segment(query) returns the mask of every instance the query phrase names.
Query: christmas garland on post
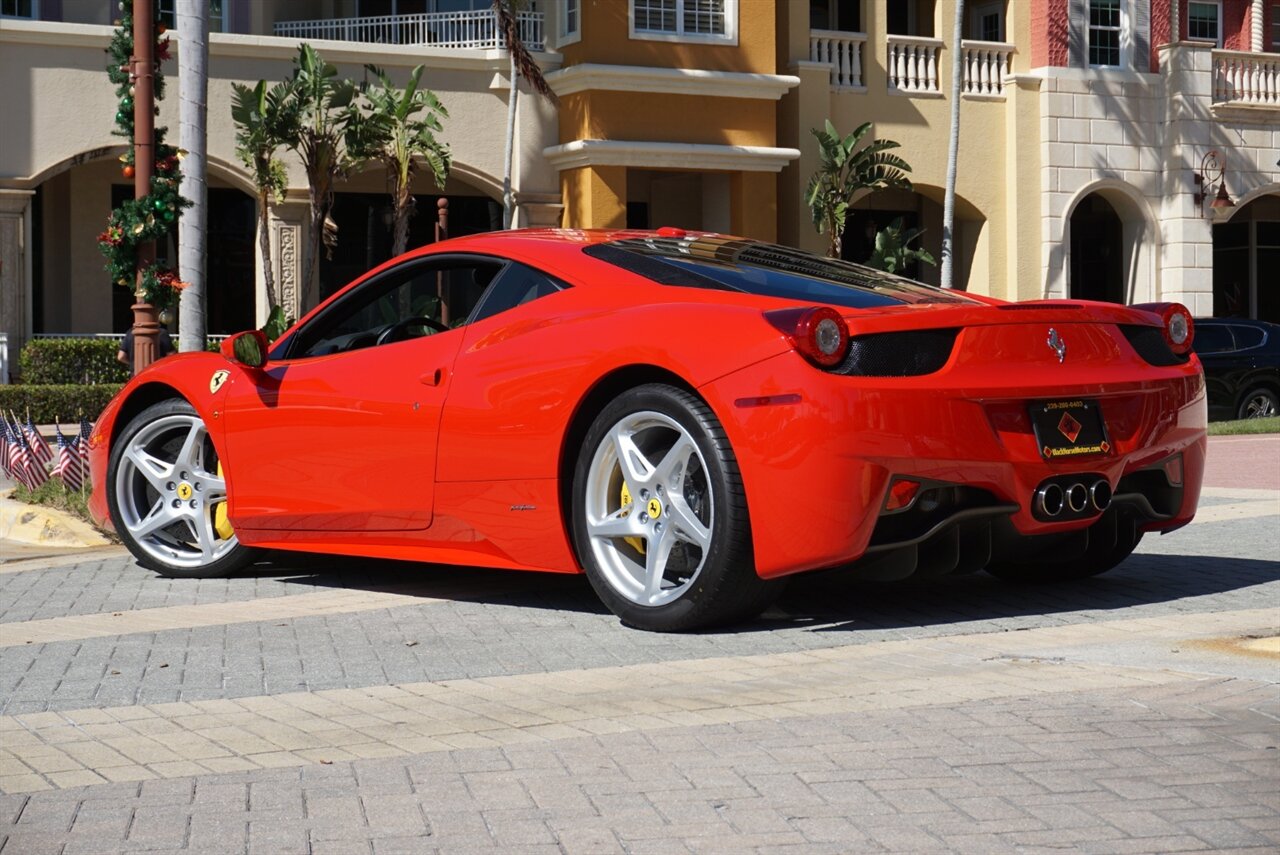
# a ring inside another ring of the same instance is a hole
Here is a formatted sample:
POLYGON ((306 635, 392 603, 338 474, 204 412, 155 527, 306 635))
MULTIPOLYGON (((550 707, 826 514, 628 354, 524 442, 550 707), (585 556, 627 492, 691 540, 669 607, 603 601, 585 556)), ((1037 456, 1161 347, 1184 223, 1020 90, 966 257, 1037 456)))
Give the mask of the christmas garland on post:
MULTIPOLYGON (((156 126, 154 151, 156 158, 148 196, 126 200, 111 213, 107 229, 98 236, 99 247, 107 260, 106 268, 113 283, 136 291, 142 301, 160 307, 171 305, 181 289, 187 287, 173 268, 156 263, 141 271, 141 281, 137 277, 137 251, 140 244, 163 239, 174 228, 182 210, 193 204, 178 193, 181 176, 179 161, 185 153, 164 142, 165 128, 156 126)), ((133 0, 120 0, 122 14, 107 50, 110 60, 107 69, 110 80, 116 87, 119 108, 115 114, 115 135, 127 139, 130 147, 120 158, 123 177, 131 179, 135 175, 134 124, 134 84, 131 72, 131 59, 133 55, 133 0)), ((156 66, 154 72, 154 97, 157 102, 163 98, 164 80, 159 63, 169 58, 169 42, 163 23, 157 22, 156 66)))

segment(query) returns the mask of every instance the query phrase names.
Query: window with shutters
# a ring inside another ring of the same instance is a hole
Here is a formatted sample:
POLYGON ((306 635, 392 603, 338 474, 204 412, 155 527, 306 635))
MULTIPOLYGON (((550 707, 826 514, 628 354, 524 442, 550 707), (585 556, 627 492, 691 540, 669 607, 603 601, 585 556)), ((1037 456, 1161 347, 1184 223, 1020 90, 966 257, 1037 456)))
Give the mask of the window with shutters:
POLYGON ((1089 0, 1088 6, 1087 47, 1088 64, 1093 67, 1115 68, 1123 65, 1126 39, 1125 30, 1128 24, 1127 11, 1123 0, 1089 0))

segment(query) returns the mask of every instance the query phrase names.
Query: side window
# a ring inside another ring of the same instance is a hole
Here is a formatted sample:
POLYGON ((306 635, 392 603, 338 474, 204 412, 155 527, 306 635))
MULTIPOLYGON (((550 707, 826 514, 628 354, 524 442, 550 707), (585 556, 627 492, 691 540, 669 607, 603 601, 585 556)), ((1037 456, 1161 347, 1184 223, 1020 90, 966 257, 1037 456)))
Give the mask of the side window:
POLYGON ((422 259, 409 262, 361 285, 329 308, 299 333, 289 350, 288 358, 300 358, 345 352, 431 335, 464 325, 503 266, 502 262, 490 259, 452 257, 441 259, 422 259))
POLYGON ((1264 340, 1264 335, 1262 330, 1254 327, 1249 327, 1237 325, 1233 325, 1231 329, 1234 335, 1238 349, 1246 349, 1260 346, 1264 340))
POLYGON ((512 262, 502 273, 471 319, 472 323, 558 291, 566 286, 548 275, 519 263, 512 262))
POLYGON ((1204 354, 1229 352, 1234 349, 1234 345, 1231 332, 1227 326, 1218 324, 1203 324, 1196 328, 1193 343, 1193 348, 1197 353, 1204 354))

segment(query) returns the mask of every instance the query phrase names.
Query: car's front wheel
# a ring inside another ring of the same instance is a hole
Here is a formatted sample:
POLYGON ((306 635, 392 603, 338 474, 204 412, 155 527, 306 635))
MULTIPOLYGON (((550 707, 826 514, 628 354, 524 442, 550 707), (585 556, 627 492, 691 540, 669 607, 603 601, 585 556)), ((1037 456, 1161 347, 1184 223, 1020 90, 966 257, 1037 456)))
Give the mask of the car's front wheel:
POLYGON ((198 578, 226 575, 252 561, 255 551, 240 544, 225 518, 226 489, 216 451, 203 420, 186 400, 172 399, 155 404, 138 414, 119 434, 109 457, 107 497, 114 528, 139 564, 166 576, 198 578))
POLYGON ((740 473, 726 434, 709 407, 692 393, 668 385, 650 384, 629 390, 610 403, 591 424, 575 469, 572 509, 573 539, 591 584, 606 606, 629 625, 658 632, 700 628, 756 615, 776 597, 782 582, 761 580, 753 566, 749 517, 740 473))

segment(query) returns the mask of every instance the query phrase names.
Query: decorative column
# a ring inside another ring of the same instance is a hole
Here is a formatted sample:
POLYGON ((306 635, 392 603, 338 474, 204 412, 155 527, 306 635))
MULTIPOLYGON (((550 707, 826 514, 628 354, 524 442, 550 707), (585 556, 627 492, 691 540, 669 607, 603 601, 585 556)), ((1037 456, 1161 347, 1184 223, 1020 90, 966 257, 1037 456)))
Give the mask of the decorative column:
POLYGON ((18 355, 30 332, 29 315, 31 284, 28 280, 29 259, 28 254, 29 237, 27 233, 28 207, 34 191, 0 189, 0 332, 7 336, 9 366, 16 366, 18 355))
POLYGON ((1264 51, 1264 0, 1253 0, 1251 8, 1251 52, 1260 53, 1264 51))
MULTIPOLYGON (((307 227, 310 215, 309 203, 304 201, 286 201, 272 206, 270 221, 271 238, 274 249, 273 260, 276 267, 274 273, 281 295, 281 304, 287 318, 294 322, 311 307, 301 305, 302 283, 302 264, 307 227)), ((259 323, 265 323, 267 316, 267 303, 264 280, 259 280, 259 323)), ((293 191, 289 195, 305 198, 305 192, 293 191)))

